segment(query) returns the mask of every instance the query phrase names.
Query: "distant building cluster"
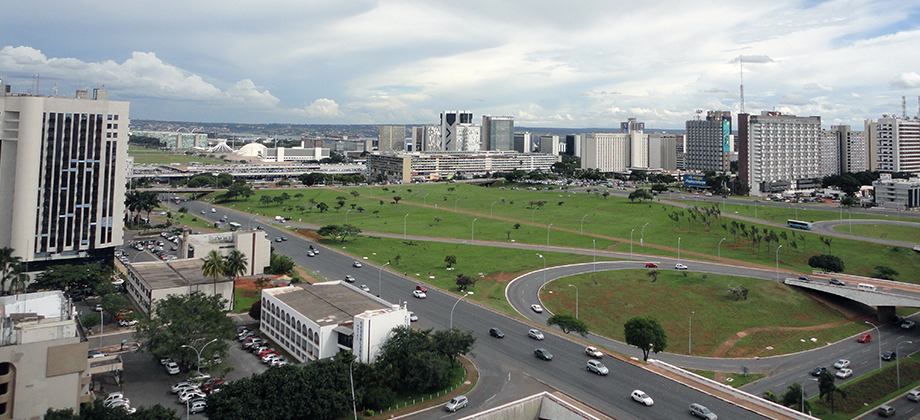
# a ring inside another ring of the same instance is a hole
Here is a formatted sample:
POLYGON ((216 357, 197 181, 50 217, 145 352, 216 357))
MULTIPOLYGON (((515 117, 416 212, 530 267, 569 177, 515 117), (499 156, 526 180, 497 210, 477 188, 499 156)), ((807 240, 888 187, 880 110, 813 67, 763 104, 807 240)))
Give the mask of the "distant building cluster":
POLYGON ((168 150, 181 150, 198 148, 203 149, 207 149, 209 145, 208 140, 208 135, 203 133, 186 133, 163 131, 135 131, 130 134, 137 136, 154 138, 160 141, 160 144, 168 150))

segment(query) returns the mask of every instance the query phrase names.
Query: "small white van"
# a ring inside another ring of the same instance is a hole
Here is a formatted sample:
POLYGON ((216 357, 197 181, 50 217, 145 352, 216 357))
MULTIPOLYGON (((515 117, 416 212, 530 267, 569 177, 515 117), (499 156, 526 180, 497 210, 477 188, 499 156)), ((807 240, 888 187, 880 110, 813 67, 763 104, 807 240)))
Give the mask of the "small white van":
POLYGON ((866 284, 862 283, 857 284, 857 289, 863 291, 868 291, 875 292, 877 289, 875 285, 866 284))

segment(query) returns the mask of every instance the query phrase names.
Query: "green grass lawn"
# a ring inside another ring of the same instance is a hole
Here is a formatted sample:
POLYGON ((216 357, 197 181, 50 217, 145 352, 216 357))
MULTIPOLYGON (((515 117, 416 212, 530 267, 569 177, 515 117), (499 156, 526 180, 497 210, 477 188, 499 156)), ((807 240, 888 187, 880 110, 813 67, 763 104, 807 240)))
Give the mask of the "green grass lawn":
MULTIPOLYGON (((761 373, 744 375, 740 373, 726 373, 726 379, 723 383, 735 388, 739 388, 747 384, 766 377, 766 375, 761 373)), ((712 380, 715 380, 716 372, 690 369, 685 369, 694 373, 712 380)))
POLYGON ((839 340, 867 330, 868 326, 863 321, 852 321, 842 325, 806 331, 797 330, 787 331, 780 330, 758 331, 753 332, 740 339, 732 350, 727 353, 725 357, 751 357, 758 356, 762 357, 808 350, 821 347, 839 340))
POLYGON ((817 417, 830 420, 841 420, 854 418, 864 413, 920 384, 920 365, 917 353, 909 358, 900 361, 900 388, 896 387, 898 374, 895 363, 886 363, 881 370, 875 370, 843 385, 837 384, 847 394, 846 399, 836 394, 834 403, 835 413, 830 414, 830 403, 814 396, 809 399, 812 409, 812 414, 817 417))
POLYGON ((834 226, 833 229, 838 232, 870 238, 881 239, 894 240, 915 243, 920 243, 920 228, 910 226, 879 224, 855 224, 853 225, 842 225, 834 226))
POLYGON ((259 300, 259 296, 255 290, 241 289, 235 289, 234 293, 233 312, 239 313, 242 312, 248 312, 252 305, 259 300))
MULTIPOLYGON (((631 236, 635 253, 676 256, 679 239, 683 257, 714 260, 718 257, 754 263, 769 267, 775 265, 777 245, 783 245, 779 253, 780 269, 809 272, 808 257, 829 252, 845 260, 847 274, 869 275, 877 264, 887 265, 901 273, 897 280, 920 283, 920 255, 905 248, 878 245, 833 237, 829 250, 820 240, 820 235, 805 231, 771 227, 781 239, 777 242, 755 246, 726 218, 706 226, 691 222, 688 211, 660 202, 631 202, 626 199, 560 190, 537 191, 490 188, 461 184, 428 184, 382 188, 378 187, 346 188, 340 191, 325 188, 261 190, 247 200, 237 200, 222 204, 271 217, 281 215, 320 225, 350 223, 366 231, 496 241, 547 244, 588 249, 593 248, 629 252, 631 236), (262 195, 275 197, 285 192, 294 197, 282 205, 264 205, 257 202, 262 195), (330 205, 330 211, 308 210, 310 199, 330 205), (644 242, 667 248, 641 247, 639 243, 644 234, 644 242), (336 210, 338 200, 344 201, 344 207, 336 210), (350 195, 351 190, 363 194, 356 198, 350 195), (398 204, 393 203, 393 196, 402 197, 398 204), (536 201, 546 201, 542 207, 536 207, 536 201)), ((810 220, 834 218, 835 212, 807 210, 810 220)), ((782 222, 794 215, 776 213, 782 222)))
MULTIPOLYGON (((187 155, 183 152, 175 152, 151 149, 130 144, 128 152, 129 155, 135 158, 135 164, 162 164, 167 165, 171 163, 183 164, 187 164, 191 162, 197 162, 205 164, 221 164, 226 162, 222 160, 211 157, 206 157, 194 155, 187 155)), ((231 153, 227 155, 233 156, 231 153)))
MULTIPOLYGON (((587 323, 591 331, 624 342, 623 325, 630 317, 641 315, 656 316, 669 336, 668 352, 688 354, 689 321, 692 313, 692 355, 709 356, 721 344, 738 332, 757 327, 805 327, 847 321, 842 314, 805 294, 779 283, 748 278, 666 270, 660 271, 657 281, 653 282, 644 269, 607 271, 598 273, 596 285, 589 273, 557 280, 549 284, 540 295, 545 305, 552 313, 575 314, 576 289, 567 285, 572 284, 578 288, 579 318, 587 323), (749 290, 748 300, 738 300, 726 291, 729 284, 742 285, 749 290)), ((766 336, 761 339, 756 335, 754 340, 743 344, 743 349, 759 349, 778 344, 766 336)), ((850 332, 839 328, 828 328, 827 335, 841 338, 850 332)))

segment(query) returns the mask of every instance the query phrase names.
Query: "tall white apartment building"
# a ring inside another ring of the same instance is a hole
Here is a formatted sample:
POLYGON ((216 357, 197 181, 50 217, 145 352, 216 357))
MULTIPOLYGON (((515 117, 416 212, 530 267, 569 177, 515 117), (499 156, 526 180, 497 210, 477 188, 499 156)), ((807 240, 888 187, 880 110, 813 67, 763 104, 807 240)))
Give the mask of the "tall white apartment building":
POLYGON ((878 170, 885 172, 920 172, 920 118, 904 119, 892 117, 880 118, 874 125, 876 129, 878 153, 878 170))
POLYGON ((848 125, 842 125, 840 126, 831 126, 831 131, 835 132, 838 144, 839 166, 839 173, 854 173, 869 170, 869 160, 870 162, 868 137, 866 131, 852 131, 848 125))
POLYGON ((406 151, 406 144, 405 125, 379 125, 378 147, 378 151, 406 151))
POLYGON ((474 124, 457 124, 455 127, 456 132, 455 143, 458 151, 481 151, 481 126, 474 124))
POLYGON ((458 134, 458 125, 463 124, 472 124, 472 120, 473 114, 469 111, 445 111, 440 115, 441 146, 443 151, 458 151, 463 150, 459 144, 457 136, 458 134))
POLYGON ((486 115, 482 117, 482 127, 481 131, 482 137, 482 150, 499 150, 510 151, 514 150, 513 146, 514 130, 513 117, 509 116, 494 116, 486 115))
POLYGON ((412 127, 412 133, 413 151, 442 151, 443 149, 441 143, 441 127, 438 125, 431 125, 427 126, 416 126, 412 127))
POLYGON ((8 86, 0 86, 0 203, 0 247, 10 247, 26 263, 30 271, 43 269, 50 264, 69 262, 111 260, 116 246, 122 245, 129 116, 129 102, 109 101, 107 91, 96 89, 90 98, 87 91, 78 91, 75 98, 49 97, 27 94, 12 94, 8 86))
POLYGON ((739 140, 739 178, 747 183, 753 193, 768 193, 795 187, 800 181, 811 180, 820 177, 820 167, 821 120, 819 116, 801 117, 765 111, 760 115, 738 114, 739 140))
POLYGON ((838 136, 838 132, 834 130, 822 130, 820 140, 820 148, 819 175, 822 177, 840 174, 840 154, 838 136))
POLYGON ((731 131, 731 111, 708 111, 705 120, 691 120, 686 122, 686 146, 684 166, 688 170, 704 171, 709 170, 727 172, 730 168, 730 155, 733 150, 731 131))
POLYGON ((682 147, 684 135, 659 133, 649 133, 649 157, 648 168, 659 168, 666 171, 673 171, 678 169, 677 164, 678 145, 682 147))
POLYGON ((607 172, 626 171, 630 166, 630 145, 631 135, 627 133, 586 133, 582 135, 582 152, 581 169, 596 169, 602 172, 607 172))

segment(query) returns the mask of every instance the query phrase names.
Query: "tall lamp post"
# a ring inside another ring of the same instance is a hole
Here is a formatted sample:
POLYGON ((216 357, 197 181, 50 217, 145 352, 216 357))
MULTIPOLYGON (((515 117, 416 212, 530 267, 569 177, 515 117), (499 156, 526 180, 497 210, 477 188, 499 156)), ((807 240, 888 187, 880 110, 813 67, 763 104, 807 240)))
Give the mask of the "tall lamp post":
POLYGON ((570 287, 574 287, 576 291, 576 319, 580 318, 579 317, 579 295, 577 286, 576 286, 572 284, 567 285, 570 287))
POLYGON ((581 228, 580 228, 582 236, 584 233, 583 226, 583 222, 584 220, 588 215, 589 214, 585 214, 582 218, 580 224, 581 228))
POLYGON ((864 321, 865 323, 870 325, 874 327, 875 328, 877 332, 878 352, 878 357, 879 369, 880 371, 882 367, 881 352, 881 340, 880 331, 878 327, 878 326, 867 321, 864 321))
POLYGON ((782 247, 782 245, 779 245, 776 250, 776 280, 779 281, 778 264, 778 252, 782 247))
POLYGON ((897 358, 896 362, 897 380, 897 387, 900 391, 900 378, 899 371, 900 353, 898 349, 899 345, 905 343, 912 344, 912 341, 907 340, 909 341, 905 341, 899 342, 896 346, 895 357, 897 358))
POLYGON ((630 237, 630 257, 632 260, 633 254, 633 234, 635 229, 634 228, 631 230, 630 237))
POLYGON ((471 235, 471 241, 474 241, 475 233, 475 222, 479 219, 474 218, 473 222, 472 220, 471 235))
POLYGON ((258 213, 256 213, 249 219, 248 224, 248 229, 251 230, 251 223, 253 219, 254 218, 258 216, 258 213))
POLYGON ((721 243, 727 239, 725 238, 724 238, 719 242, 718 247, 718 261, 721 261, 721 243))
POLYGON ((204 344, 200 350, 196 349, 192 346, 188 345, 184 345, 180 346, 183 348, 187 348, 191 349, 196 352, 197 357, 197 361, 196 366, 200 374, 200 372, 201 354, 207 345, 208 345, 217 341, 218 341, 217 337, 204 344))
POLYGON ((553 223, 550 223, 547 228, 547 249, 549 246, 549 241, 550 229, 553 225, 553 223))
POLYGON ((464 295, 460 296, 453 306, 451 310, 450 317, 450 329, 453 329, 452 324, 453 314, 454 310, 461 300, 466 297, 475 293, 471 291, 467 291, 464 295))
POLYGON ((355 360, 351 360, 353 361, 349 364, 349 369, 351 385, 352 396, 353 404, 354 419, 357 420, 356 404, 354 388, 353 371, 353 365, 355 360))
POLYGON ((640 238, 640 246, 644 247, 644 231, 645 227, 650 223, 647 222, 642 228, 640 238))
POLYGON ((543 271, 543 286, 542 284, 541 289, 542 291, 544 287, 545 289, 546 281, 546 261, 543 255, 538 253, 536 255, 542 259, 543 259, 544 266, 543 271))
POLYGON ((460 198, 459 196, 455 201, 455 212, 459 211, 457 209, 458 202, 460 198))
POLYGON ((499 201, 494 201, 490 207, 490 218, 493 218, 493 211, 494 205, 499 201))
POLYGON ((680 262, 680 245, 681 239, 679 236, 678 241, 678 250, 677 257, 678 265, 680 262))
POLYGON ((380 297, 381 293, 381 276, 383 267, 384 267, 390 264, 390 261, 389 261, 383 265, 379 268, 378 277, 378 289, 377 296, 380 297))
POLYGON ((346 212, 345 219, 345 223, 347 226, 348 222, 348 213, 354 209, 349 209, 346 212))
POLYGON ((407 235, 406 230, 407 216, 408 218, 409 214, 406 214, 404 217, 404 239, 406 239, 407 235))
POLYGON ((593 259, 593 271, 595 275, 596 273, 596 240, 594 239, 592 239, 593 259))
POLYGON ((424 196, 423 197, 423 206, 427 206, 427 196, 431 194, 429 193, 428 193, 424 196))
POLYGON ((688 354, 689 356, 692 352, 692 315, 696 312, 692 311, 691 312, 688 324, 688 354))
POLYGON ((537 206, 535 206, 532 212, 532 224, 534 223, 534 219, 535 213, 536 210, 540 208, 537 206))
MULTIPOLYGON (((804 405, 805 400, 804 399, 805 395, 804 390, 804 384, 802 384, 800 388, 801 390, 801 412, 803 413, 805 412, 804 405)), ((809 378, 809 380, 815 381, 819 380, 815 378, 809 378)))

